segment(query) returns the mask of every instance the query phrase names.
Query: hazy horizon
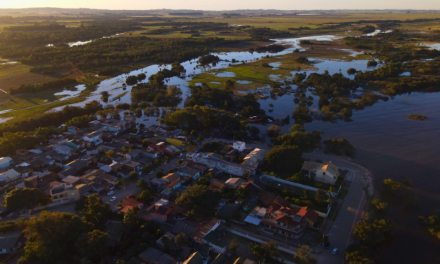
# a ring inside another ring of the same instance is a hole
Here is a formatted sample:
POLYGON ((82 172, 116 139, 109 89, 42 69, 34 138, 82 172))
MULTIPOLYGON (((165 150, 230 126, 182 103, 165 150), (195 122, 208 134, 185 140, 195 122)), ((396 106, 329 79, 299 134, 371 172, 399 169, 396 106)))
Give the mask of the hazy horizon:
POLYGON ((418 1, 410 0, 390 0, 385 2, 382 0, 358 1, 340 0, 331 1, 323 0, 317 0, 312 2, 306 1, 276 0, 272 1, 252 0, 191 0, 187 1, 177 0, 168 0, 164 1, 150 0, 128 0, 124 1, 110 0, 67 0, 63 1, 53 0, 39 0, 37 4, 35 0, 17 0, 13 1, 2 1, 0 8, 45 8, 49 7, 58 8, 82 8, 99 9, 122 10, 140 10, 163 9, 182 9, 193 10, 216 11, 245 9, 254 10, 262 9, 271 10, 315 10, 354 9, 361 10, 365 9, 370 10, 374 9, 379 10, 388 9, 403 10, 407 9, 420 10, 435 10, 440 9, 440 1, 436 0, 422 0, 418 1))

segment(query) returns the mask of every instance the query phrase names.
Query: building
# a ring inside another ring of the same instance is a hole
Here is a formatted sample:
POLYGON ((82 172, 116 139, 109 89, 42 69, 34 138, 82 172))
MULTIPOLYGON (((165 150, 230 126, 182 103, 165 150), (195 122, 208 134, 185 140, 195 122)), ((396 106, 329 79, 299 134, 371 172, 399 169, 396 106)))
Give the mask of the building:
POLYGON ((246 181, 240 178, 231 178, 227 180, 225 184, 227 185, 225 186, 236 189, 242 185, 242 184, 246 181))
POLYGON ((212 180, 210 186, 209 185, 209 190, 214 191, 220 191, 218 192, 222 191, 225 186, 225 183, 215 180, 212 180))
POLYGON ((21 177, 20 173, 19 173, 13 169, 11 169, 5 172, 1 173, 0 174, 0 182, 8 183, 11 182, 17 181, 21 179, 21 177))
POLYGON ((67 183, 66 184, 75 186, 80 183, 80 177, 72 176, 70 175, 66 177, 61 180, 63 183, 67 183))
POLYGON ((151 220, 162 224, 163 223, 167 220, 168 216, 172 214, 174 208, 166 206, 161 206, 155 205, 150 213, 151 220))
POLYGON ((72 126, 69 126, 67 129, 68 132, 73 134, 74 135, 80 135, 80 129, 76 127, 72 126))
POLYGON ((232 175, 238 176, 242 177, 245 172, 249 172, 249 176, 255 174, 255 168, 253 168, 243 165, 224 160, 223 160, 219 154, 211 153, 197 153, 195 154, 187 155, 187 159, 188 158, 193 161, 207 166, 210 168, 216 168, 221 171, 228 173, 232 175))
POLYGON ((207 258, 202 256, 199 252, 193 252, 190 257, 183 262, 183 264, 205 264, 209 261, 208 260, 207 258))
POLYGON ((17 232, 4 233, 0 235, 0 254, 9 254, 14 252, 18 249, 24 246, 25 242, 24 236, 22 232, 20 231, 15 231, 17 232))
POLYGON ((259 165, 264 159, 265 155, 267 152, 267 151, 257 148, 252 151, 243 159, 244 163, 243 164, 250 167, 257 168, 259 165))
POLYGON ((93 145, 97 146, 103 143, 103 141, 101 137, 102 135, 102 133, 98 131, 94 131, 94 132, 88 134, 83 137, 83 140, 95 144, 93 145))
POLYGON ((39 186, 38 179, 39 181, 39 176, 37 175, 33 176, 31 176, 27 178, 26 178, 23 180, 25 187, 32 188, 38 188, 39 186))
POLYGON ((78 189, 71 185, 63 184, 59 185, 61 186, 57 186, 51 189, 50 194, 52 198, 52 202, 55 203, 63 203, 72 202, 77 200, 80 198, 79 191, 78 189))
POLYGON ((129 195, 124 201, 123 200, 121 204, 122 210, 121 208, 120 212, 124 213, 128 211, 129 210, 136 208, 140 209, 142 208, 144 204, 143 203, 136 200, 133 195, 129 195))
POLYGON ((184 233, 189 239, 193 240, 199 228, 197 223, 193 221, 185 219, 184 219, 176 222, 174 226, 173 225, 172 233, 178 235, 176 234, 184 233))
POLYGON ((71 147, 64 145, 59 144, 55 144, 50 146, 54 152, 55 151, 57 153, 70 156, 72 153, 73 149, 71 147))
POLYGON ((136 149, 131 151, 126 154, 126 159, 128 160, 137 159, 141 157, 142 155, 142 151, 138 149, 136 149))
POLYGON ((9 157, 1 157, 0 160, 0 169, 4 169, 9 167, 13 164, 13 160, 9 157))
POLYGON ((233 143, 233 149, 235 149, 241 152, 244 151, 245 147, 245 142, 237 141, 233 143))
POLYGON ((218 253, 225 253, 228 245, 223 239, 225 235, 227 228, 225 225, 221 224, 214 228, 209 231, 203 238, 203 242, 211 247, 213 252, 218 253))
POLYGON ((314 178, 314 180, 320 182, 332 185, 334 185, 338 179, 340 175, 340 173, 338 167, 336 166, 330 161, 327 163, 321 163, 305 161, 303 165, 301 171, 304 173, 308 174, 308 176, 314 178))
POLYGON ((189 161, 184 161, 180 166, 176 172, 179 175, 185 177, 190 177, 194 180, 197 180, 206 170, 207 166, 193 162, 189 161))
POLYGON ((147 264, 177 264, 178 260, 171 256, 159 250, 149 247, 144 251, 140 254, 138 255, 138 259, 143 262, 147 264))

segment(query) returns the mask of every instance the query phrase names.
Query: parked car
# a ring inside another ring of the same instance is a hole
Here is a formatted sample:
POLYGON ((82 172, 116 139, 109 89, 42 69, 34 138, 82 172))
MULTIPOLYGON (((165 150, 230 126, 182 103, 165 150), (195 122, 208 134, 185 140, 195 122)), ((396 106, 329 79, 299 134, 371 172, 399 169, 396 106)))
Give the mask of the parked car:
POLYGON ((110 191, 107 195, 109 196, 114 194, 115 192, 114 191, 110 191))
POLYGON ((114 201, 117 199, 116 196, 114 196, 109 200, 113 202, 114 201))
POLYGON ((339 250, 337 249, 339 248, 335 248, 332 250, 332 254, 335 255, 337 254, 339 250))

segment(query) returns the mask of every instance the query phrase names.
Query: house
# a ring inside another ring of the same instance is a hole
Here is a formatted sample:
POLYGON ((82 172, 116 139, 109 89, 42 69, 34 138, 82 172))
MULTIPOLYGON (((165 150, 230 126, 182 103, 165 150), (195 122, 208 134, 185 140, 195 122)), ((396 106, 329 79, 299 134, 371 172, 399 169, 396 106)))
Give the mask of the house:
POLYGON ((306 206, 302 207, 301 208, 297 213, 297 214, 306 218, 308 222, 309 226, 313 227, 317 222, 319 217, 318 213, 306 206))
POLYGON ((237 141, 233 143, 233 149, 235 149, 241 152, 244 151, 245 147, 245 142, 237 141))
POLYGON ((123 200, 121 204, 122 210, 121 208, 120 212, 124 213, 128 211, 129 210, 136 208, 140 209, 142 208, 144 204, 141 202, 137 201, 133 195, 129 195, 124 201, 123 200))
POLYGON ((169 184, 165 185, 165 187, 163 191, 161 193, 161 197, 164 198, 168 199, 172 198, 171 196, 175 190, 181 187, 182 182, 180 180, 180 176, 179 179, 174 181, 171 181, 169 184))
POLYGON ((9 167, 13 164, 13 160, 9 157, 1 157, 0 160, 0 169, 4 169, 9 167))
POLYGON ((213 260, 214 261, 210 263, 212 264, 225 264, 227 261, 227 256, 223 253, 219 253, 221 254, 218 254, 216 258, 213 260))
POLYGON ((186 161, 182 163, 176 172, 179 175, 185 177, 190 177, 194 180, 197 180, 202 174, 203 176, 204 171, 206 171, 207 166, 193 162, 189 161, 186 161))
POLYGON ((227 145, 223 147, 223 148, 220 152, 221 155, 225 155, 226 154, 233 149, 233 145, 227 145))
POLYGON ((84 140, 88 142, 92 143, 96 146, 97 146, 103 143, 102 137, 102 133, 98 131, 94 131, 94 132, 88 134, 83 137, 83 141, 84 140))
POLYGON ((23 247, 25 243, 24 235, 21 231, 18 231, 14 232, 4 233, 0 235, 0 254, 9 254, 14 252, 18 249, 23 247))
POLYGON ((126 159, 128 160, 137 159, 141 157, 142 155, 142 151, 138 149, 136 149, 131 151, 126 154, 126 159))
POLYGON ((60 178, 64 178, 70 175, 77 175, 77 173, 78 173, 76 169, 71 168, 67 168, 62 171, 58 173, 58 174, 60 178))
POLYGON ((163 223, 167 220, 168 216, 172 214, 173 210, 173 208, 172 207, 164 206, 159 206, 155 205, 150 213, 151 220, 162 224, 163 223))
POLYGON ((191 254, 189 258, 184 261, 183 264, 205 264, 209 261, 208 260, 207 258, 202 256, 199 252, 195 252, 191 254))
POLYGON ((144 251, 140 254, 138 255, 138 259, 143 262, 147 264, 177 264, 178 260, 171 256, 159 250, 149 247, 144 251))
POLYGON ((113 248, 117 245, 121 238, 123 233, 123 223, 119 221, 108 221, 108 222, 105 228, 105 233, 107 233, 109 235, 108 244, 109 247, 113 248))
POLYGON ((26 178, 23 180, 25 187, 32 188, 38 188, 39 186, 38 179, 39 181, 39 176, 37 175, 33 176, 31 176, 27 178, 26 178))
POLYGON ((203 241, 204 243, 209 245, 215 253, 225 253, 228 245, 224 238, 227 228, 225 225, 221 224, 211 230, 203 237, 203 241))
POLYGON ((82 145, 80 140, 76 139, 72 139, 74 140, 71 140, 65 143, 65 145, 71 148, 77 149, 81 148, 82 145))
POLYGON ((195 222, 187 219, 183 219, 176 222, 171 232, 174 234, 178 234, 183 233, 190 239, 194 239, 194 238, 196 234, 199 229, 198 224, 195 222))
POLYGON ((203 244, 203 239, 207 234, 213 230, 214 230, 221 224, 220 220, 216 218, 212 218, 207 222, 199 227, 199 228, 194 237, 194 238, 198 243, 203 244))
POLYGON ((265 155, 267 152, 267 151, 257 148, 256 148, 252 151, 243 159, 244 165, 251 167, 257 168, 259 165, 264 159, 265 155))
POLYGON ((248 191, 250 194, 254 194, 263 192, 266 188, 266 185, 262 182, 258 180, 250 180, 246 182, 244 182, 241 186, 241 187, 248 191))
POLYGON ((174 173, 170 173, 165 176, 163 176, 160 180, 166 181, 168 183, 177 182, 175 181, 180 181, 180 176, 178 174, 174 173))
POLYGON ((70 156, 71 154, 72 156, 73 149, 68 146, 64 145, 56 144, 52 145, 49 147, 57 153, 70 156))
POLYGON ((117 184, 117 180, 118 178, 103 171, 99 169, 98 169, 84 175, 80 177, 83 182, 91 186, 94 192, 101 193, 107 191, 111 188, 112 188, 117 184))
POLYGON ((83 160, 79 159, 78 159, 69 163, 64 166, 64 169, 68 169, 69 168, 74 170, 77 172, 74 174, 70 174, 73 175, 82 174, 82 172, 86 171, 88 167, 87 162, 83 160))
POLYGON ((122 166, 122 167, 131 171, 141 171, 142 169, 140 163, 130 160, 125 160, 120 162, 120 163, 122 166))
POLYGON ((235 149, 233 149, 224 155, 224 159, 228 161, 234 161, 236 160, 238 155, 239 155, 239 150, 235 149))
POLYGON ((51 189, 58 186, 60 186, 64 183, 57 181, 53 181, 49 183, 49 188, 51 189))
POLYGON ((298 214, 298 210, 290 208, 288 203, 281 197, 277 197, 261 221, 260 230, 269 233, 274 234, 276 233, 288 237, 294 238, 296 239, 302 236, 309 223, 309 221, 305 216, 306 213, 312 213, 307 208, 301 213, 303 214, 298 214))
POLYGON ((169 232, 167 232, 156 241, 156 245, 161 249, 165 249, 166 246, 163 243, 162 239, 165 235, 166 236, 172 241, 174 239, 175 235, 169 232))
POLYGON ((209 190, 214 191, 218 191, 220 192, 225 187, 225 183, 215 180, 212 180, 210 186, 209 185, 209 190))
POLYGON ((98 126, 102 123, 98 120, 92 120, 94 121, 90 121, 89 124, 90 127, 97 126, 98 126))
POLYGON ((92 189, 92 186, 89 184, 79 184, 75 186, 79 191, 79 194, 80 196, 89 195, 92 189))
POLYGON ((73 134, 74 135, 79 135, 81 134, 80 129, 74 126, 69 126, 67 129, 68 132, 73 134))
POLYGON ((67 183, 66 184, 75 186, 80 183, 80 177, 72 176, 70 175, 66 177, 61 180, 63 183, 67 183))
POLYGON ((7 183, 20 180, 21 178, 21 177, 20 173, 19 173, 13 169, 11 169, 5 172, 1 173, 0 174, 0 182, 4 182, 7 183))
POLYGON ((328 184, 333 185, 335 184, 340 175, 340 173, 338 167, 336 166, 330 161, 327 163, 320 164, 322 163, 312 162, 306 161, 303 165, 301 171, 308 174, 308 176, 314 178, 316 181, 328 184))
POLYGON ((246 182, 246 181, 241 178, 231 178, 227 180, 225 184, 227 185, 225 186, 236 189, 242 185, 242 184, 246 182))
POLYGON ((116 152, 115 151, 118 149, 115 147, 104 145, 99 145, 101 146, 97 147, 98 152, 103 153, 110 151, 116 152))
POLYGON ((249 176, 255 174, 255 168, 250 167, 224 160, 223 160, 219 154, 211 153, 197 153, 193 154, 187 154, 187 158, 193 161, 207 166, 210 168, 216 168, 224 172, 228 173, 232 175, 238 176, 242 177, 245 172, 249 172, 249 176))
POLYGON ((80 199, 79 190, 72 185, 68 185, 64 183, 59 186, 57 186, 51 189, 50 193, 52 200, 53 203, 64 203, 76 201, 80 199))

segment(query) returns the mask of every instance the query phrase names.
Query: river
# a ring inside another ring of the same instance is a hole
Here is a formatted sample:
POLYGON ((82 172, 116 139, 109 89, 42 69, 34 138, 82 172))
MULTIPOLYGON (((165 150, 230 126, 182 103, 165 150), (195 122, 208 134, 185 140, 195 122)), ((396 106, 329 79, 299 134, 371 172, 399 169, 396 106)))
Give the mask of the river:
MULTIPOLYGON (((437 136, 440 129, 440 93, 423 93, 419 92, 391 97, 387 102, 381 101, 363 110, 353 112, 352 122, 338 121, 334 123, 315 120, 305 126, 308 131, 321 130, 325 132, 322 138, 346 138, 356 149, 356 160, 373 171, 376 190, 380 188, 383 179, 390 178, 397 180, 405 174, 412 182, 414 190, 421 202, 417 210, 411 211, 401 207, 391 207, 387 216, 397 223, 397 229, 392 243, 387 244, 381 253, 381 263, 440 263, 439 244, 428 232, 425 228, 417 224, 417 216, 426 214, 440 208, 440 141, 437 136), (424 121, 414 121, 406 116, 414 113, 427 115, 428 119, 424 121)), ((110 95, 108 104, 131 103, 130 93, 131 86, 122 87, 128 75, 146 74, 147 78, 165 67, 170 69, 170 65, 152 65, 101 82, 96 89, 86 101, 74 105, 81 106, 93 100, 101 101, 101 91, 108 91, 110 95), (125 95, 112 102, 118 96, 127 91, 125 95)), ((223 60, 253 61, 269 54, 273 56, 291 53, 296 48, 301 49, 298 42, 302 39, 331 40, 340 36, 323 36, 276 40, 276 43, 292 45, 289 49, 276 53, 232 52, 215 54, 223 60)), ((197 58, 181 64, 186 70, 186 74, 183 78, 174 77, 167 80, 167 84, 176 85, 182 89, 184 100, 178 105, 183 108, 185 99, 189 94, 188 81, 195 75, 215 69, 229 68, 230 62, 222 61, 213 67, 197 67, 197 58)), ((348 67, 363 71, 374 68, 367 68, 367 61, 362 60, 352 61, 345 61, 322 59, 314 59, 318 71, 307 71, 308 74, 328 70, 330 74, 341 72, 345 77, 354 78, 346 73, 348 67)), ((274 111, 268 114, 276 118, 284 118, 295 109, 293 93, 278 97, 260 101, 262 109, 268 112, 270 103, 274 105, 274 111)), ((142 117, 137 120, 147 125, 157 124, 157 118, 142 117)), ((317 108, 318 99, 315 95, 311 109, 317 108)), ((288 133, 289 126, 284 126, 281 131, 288 133)), ((65 95, 73 96, 78 95, 72 91, 65 95)), ((259 126, 261 131, 265 131, 267 127, 259 126)), ((79 87, 77 94, 84 87, 79 87)), ((360 87, 359 94, 363 91, 360 87)))

